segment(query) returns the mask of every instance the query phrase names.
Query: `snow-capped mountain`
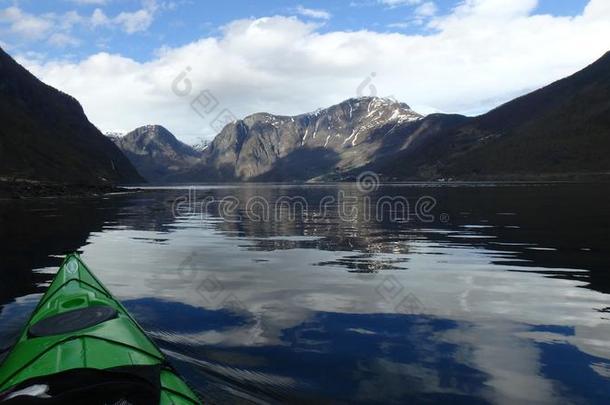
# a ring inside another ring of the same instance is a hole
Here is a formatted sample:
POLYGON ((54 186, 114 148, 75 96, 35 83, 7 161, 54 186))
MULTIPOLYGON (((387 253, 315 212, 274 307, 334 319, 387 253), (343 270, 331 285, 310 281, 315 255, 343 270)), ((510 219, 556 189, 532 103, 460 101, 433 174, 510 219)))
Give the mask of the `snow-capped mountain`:
POLYGON ((109 131, 104 133, 105 136, 111 139, 117 139, 122 137, 126 134, 122 132, 113 131, 109 131))
POLYGON ((198 152, 202 152, 206 149, 207 149, 210 143, 210 141, 204 139, 200 139, 199 141, 191 145, 191 146, 194 150, 198 152))
POLYGON ((257 113, 227 125, 203 151, 201 163, 185 174, 189 180, 201 179, 206 180, 306 180, 330 172, 344 172, 364 165, 386 153, 394 153, 401 148, 405 138, 396 130, 421 120, 423 116, 413 111, 407 104, 384 98, 362 97, 347 100, 331 107, 296 116, 281 116, 264 113, 257 113))
POLYGON ((363 171, 375 171, 383 179, 407 180, 472 179, 574 178, 580 176, 608 176, 610 166, 608 132, 610 67, 610 51, 605 56, 580 72, 516 99, 478 117, 469 117, 453 114, 432 114, 425 117, 415 112, 406 104, 389 99, 370 97, 350 99, 328 108, 295 116, 281 116, 264 113, 257 113, 229 124, 205 147, 194 149, 182 144, 159 127, 146 127, 119 139, 130 141, 117 143, 143 175, 155 182, 281 181, 336 180, 353 180, 363 171), (189 153, 172 153, 187 147, 189 153))

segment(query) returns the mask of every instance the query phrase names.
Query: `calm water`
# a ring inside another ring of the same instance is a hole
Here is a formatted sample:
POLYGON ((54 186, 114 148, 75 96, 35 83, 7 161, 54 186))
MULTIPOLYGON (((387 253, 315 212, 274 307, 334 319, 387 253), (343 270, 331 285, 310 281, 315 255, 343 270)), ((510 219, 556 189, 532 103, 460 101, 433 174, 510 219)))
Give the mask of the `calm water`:
POLYGON ((52 278, 64 254, 77 249, 96 274, 127 307, 204 399, 219 403, 506 403, 610 403, 610 194, 608 184, 594 185, 430 186, 418 185, 384 186, 367 194, 352 185, 200 187, 194 192, 183 189, 153 190, 95 200, 80 199, 0 202, 0 344, 10 344, 52 278), (376 204, 382 196, 405 197, 388 204, 376 204), (407 201, 410 215, 405 215, 397 201, 407 201), (285 204, 282 196, 302 196, 285 204))

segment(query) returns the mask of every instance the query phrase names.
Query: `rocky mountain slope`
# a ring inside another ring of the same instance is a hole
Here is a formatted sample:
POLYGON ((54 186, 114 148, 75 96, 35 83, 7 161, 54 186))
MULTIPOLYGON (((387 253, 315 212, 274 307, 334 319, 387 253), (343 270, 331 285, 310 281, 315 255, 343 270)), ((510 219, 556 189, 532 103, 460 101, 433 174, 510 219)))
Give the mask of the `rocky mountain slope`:
POLYGON ((143 180, 129 161, 114 144, 89 122, 80 104, 73 98, 43 83, 0 49, 0 141, 0 180, 21 180, 76 184, 88 184, 92 185, 142 182, 143 180))
POLYGON ((147 180, 153 182, 164 182, 166 177, 178 172, 188 169, 200 161, 201 153, 192 147, 181 142, 170 132, 161 125, 147 125, 136 129, 123 136, 109 135, 109 137, 123 152, 138 169, 139 173, 147 180))
POLYGON ((435 179, 439 178, 482 179, 572 178, 610 173, 610 51, 599 60, 577 73, 505 104, 485 114, 434 134, 425 142, 403 151, 394 159, 374 162, 368 168, 379 172, 389 178, 412 179, 435 179))
POLYGON ((283 181, 306 180, 336 172, 344 172, 364 165, 402 148, 405 142, 404 136, 398 136, 401 128, 420 121, 423 117, 405 104, 382 98, 367 97, 355 99, 350 99, 334 106, 298 116, 280 116, 264 113, 255 114, 227 125, 201 154, 201 162, 190 170, 178 174, 172 178, 188 181, 283 181))

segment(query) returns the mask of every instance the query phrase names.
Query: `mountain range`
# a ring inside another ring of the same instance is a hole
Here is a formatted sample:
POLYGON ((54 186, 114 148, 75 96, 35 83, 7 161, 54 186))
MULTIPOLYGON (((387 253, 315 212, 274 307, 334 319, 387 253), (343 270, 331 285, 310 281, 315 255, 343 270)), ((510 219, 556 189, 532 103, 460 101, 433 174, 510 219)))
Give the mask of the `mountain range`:
POLYGON ((165 130, 137 129, 154 137, 155 149, 126 140, 134 138, 133 133, 115 141, 150 182, 291 181, 354 180, 362 170, 374 171, 386 180, 430 180, 447 179, 476 180, 563 179, 610 174, 610 52, 580 72, 509 102, 481 116, 472 117, 450 114, 419 115, 406 104, 389 99, 366 97, 350 99, 328 108, 296 116, 281 116, 260 112, 228 124, 203 151, 187 147, 165 130))
POLYGON ((105 136, 90 122, 75 99, 41 82, 4 52, 0 50, 0 166, 0 180, 21 179, 69 184, 120 184, 141 182, 145 179, 152 183, 266 181, 330 181, 353 180, 362 172, 368 170, 376 172, 385 180, 510 180, 607 176, 610 172, 610 52, 591 65, 573 75, 509 102, 485 114, 475 117, 450 114, 420 115, 403 102, 375 97, 352 98, 331 107, 295 116, 286 116, 258 113, 230 123, 208 144, 197 147, 187 146, 161 125, 146 125, 123 135, 112 134, 105 136))

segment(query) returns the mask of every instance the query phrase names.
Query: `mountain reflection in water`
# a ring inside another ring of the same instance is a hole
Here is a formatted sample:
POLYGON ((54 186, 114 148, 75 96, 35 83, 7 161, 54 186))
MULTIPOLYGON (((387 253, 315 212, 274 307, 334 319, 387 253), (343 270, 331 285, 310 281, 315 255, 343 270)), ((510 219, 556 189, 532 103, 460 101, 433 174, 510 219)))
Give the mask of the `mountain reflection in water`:
POLYGON ((374 403, 438 402, 475 403, 610 403, 610 247, 610 200, 607 185, 530 184, 512 185, 385 185, 367 195, 350 184, 314 186, 256 185, 198 187, 197 199, 217 202, 230 195, 239 202, 229 219, 215 202, 176 218, 176 200, 189 196, 187 188, 166 188, 94 199, 0 201, 2 268, 0 275, 0 344, 10 343, 50 282, 64 253, 78 249, 87 263, 166 352, 186 378, 209 402, 374 403), (433 221, 366 218, 366 200, 374 202, 385 196, 403 196, 412 210, 422 196, 434 197, 433 221), (257 197, 269 201, 298 195, 307 203, 304 209, 293 212, 273 212, 264 220, 246 209, 245 202, 257 197), (346 221, 338 200, 324 205, 325 197, 353 198, 356 215, 346 221))

